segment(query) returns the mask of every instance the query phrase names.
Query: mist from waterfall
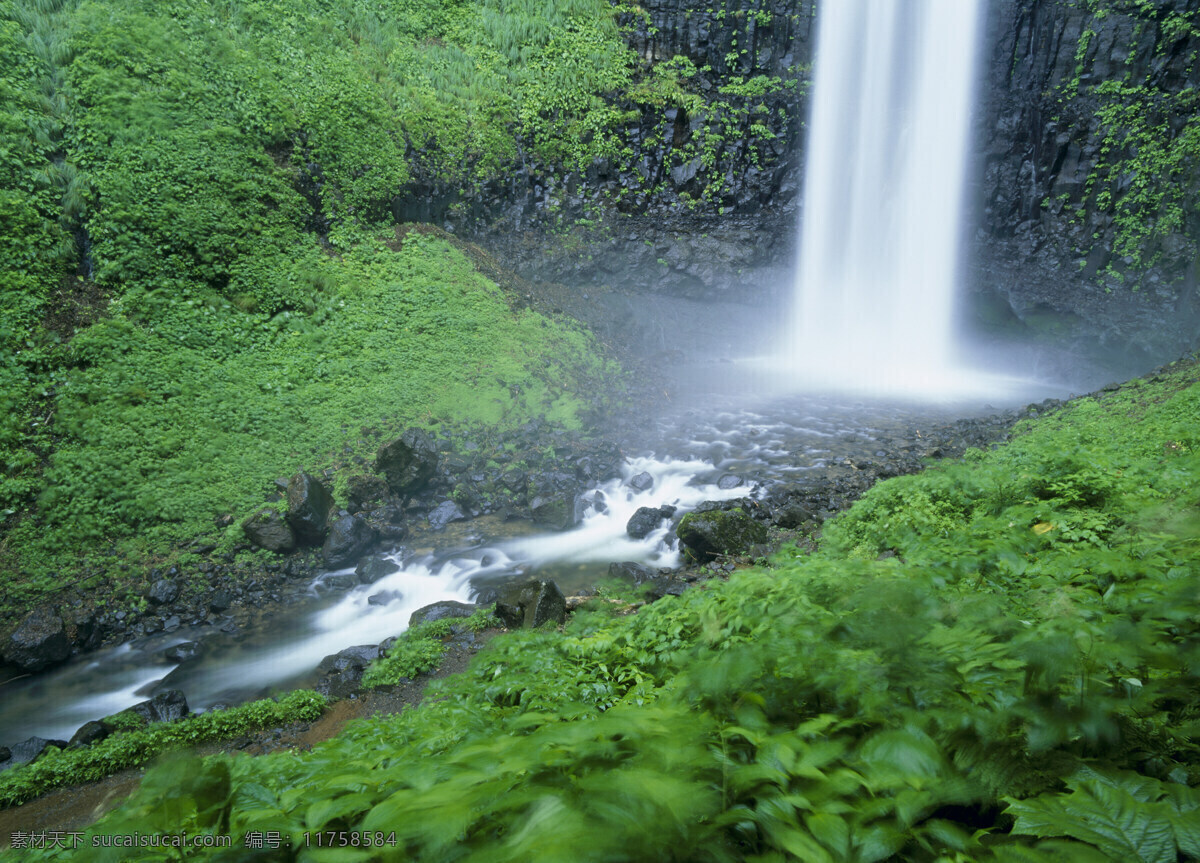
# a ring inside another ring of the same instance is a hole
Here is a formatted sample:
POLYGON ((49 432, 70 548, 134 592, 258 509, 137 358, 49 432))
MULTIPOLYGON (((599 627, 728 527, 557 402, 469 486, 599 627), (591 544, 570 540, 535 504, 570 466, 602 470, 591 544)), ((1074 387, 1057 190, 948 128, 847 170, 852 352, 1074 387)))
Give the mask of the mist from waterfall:
POLYGON ((954 311, 977 48, 983 0, 826 0, 818 9, 818 34, 795 293, 788 362, 797 378, 806 383, 903 393, 937 393, 973 387, 955 370, 954 311))

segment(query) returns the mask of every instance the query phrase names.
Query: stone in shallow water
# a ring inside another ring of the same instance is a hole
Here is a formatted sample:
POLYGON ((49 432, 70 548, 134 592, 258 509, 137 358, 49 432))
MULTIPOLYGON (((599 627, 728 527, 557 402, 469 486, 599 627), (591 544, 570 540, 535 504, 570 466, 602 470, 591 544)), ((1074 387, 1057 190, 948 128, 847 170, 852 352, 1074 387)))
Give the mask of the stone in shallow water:
POLYGON ((727 490, 735 488, 741 485, 743 481, 741 477, 731 474, 727 474, 720 477, 717 484, 719 489, 723 490, 727 490))
POLYGON ((630 478, 628 483, 630 487, 640 492, 647 490, 654 486, 654 481, 653 476, 649 473, 644 471, 630 478))

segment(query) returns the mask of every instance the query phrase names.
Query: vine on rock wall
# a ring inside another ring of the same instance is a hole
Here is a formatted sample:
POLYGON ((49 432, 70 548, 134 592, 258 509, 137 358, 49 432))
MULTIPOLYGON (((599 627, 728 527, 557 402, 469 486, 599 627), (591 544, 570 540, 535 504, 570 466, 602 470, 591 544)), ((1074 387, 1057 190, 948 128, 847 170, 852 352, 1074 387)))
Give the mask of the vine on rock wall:
MULTIPOLYGON (((1099 157, 1091 168, 1081 194, 1062 193, 1058 201, 1074 205, 1076 224, 1082 224, 1089 210, 1097 214, 1088 223, 1092 242, 1112 245, 1105 269, 1107 277, 1120 284, 1151 267, 1161 267, 1175 279, 1197 264, 1196 240, 1200 235, 1200 204, 1195 193, 1200 184, 1200 101, 1197 60, 1200 56, 1200 6, 1195 3, 1158 4, 1149 0, 1083 0, 1092 22, 1084 28, 1077 43, 1075 76, 1063 89, 1061 102, 1072 98, 1088 85, 1098 102, 1099 157), (1127 46, 1114 46, 1114 57, 1125 51, 1123 75, 1085 84, 1090 61, 1095 58, 1099 33, 1105 29, 1128 36, 1127 46)), ((1052 205, 1048 196, 1042 206, 1052 205)))

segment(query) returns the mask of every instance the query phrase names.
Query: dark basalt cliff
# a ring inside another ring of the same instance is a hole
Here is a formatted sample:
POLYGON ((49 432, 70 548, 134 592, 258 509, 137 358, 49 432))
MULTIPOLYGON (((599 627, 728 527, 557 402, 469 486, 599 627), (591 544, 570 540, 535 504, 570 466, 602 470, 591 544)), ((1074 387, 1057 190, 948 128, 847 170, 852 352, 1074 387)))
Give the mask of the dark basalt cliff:
POLYGON ((992 297, 991 311, 1014 315, 1029 327, 1058 338, 1074 338, 1098 350, 1146 360, 1195 346, 1200 318, 1200 297, 1197 293, 1200 216, 1195 204, 1200 187, 1200 153, 1188 154, 1185 136, 1196 137, 1200 127, 1196 104, 1178 94, 1199 84, 1200 0, 1157 0, 1151 3, 1107 3, 1112 8, 1102 18, 1067 0, 999 0, 990 4, 982 98, 977 117, 978 185, 974 188, 978 229, 973 246, 971 284, 979 297, 992 297), (1140 252, 1122 251, 1122 209, 1128 207, 1129 220, 1147 228, 1161 223, 1175 193, 1183 208, 1181 223, 1142 244, 1140 252), (1137 138, 1122 146, 1126 132, 1103 120, 1120 117, 1121 100, 1150 127, 1150 138, 1164 155, 1157 157, 1137 138), (1148 189, 1151 206, 1135 207, 1139 189, 1148 189), (1172 171, 1171 153, 1182 162, 1172 171), (1171 190, 1161 202, 1154 197, 1171 190))
MULTIPOLYGON (((1183 91, 1200 83, 1200 0, 1111 1, 1091 11, 1072 0, 990 0, 974 129, 976 160, 969 196, 974 210, 967 271, 970 318, 1138 364, 1193 346, 1200 321, 1200 295, 1197 291, 1200 175, 1200 116, 1183 91), (1149 125, 1166 154, 1153 161, 1113 123, 1122 101, 1149 125), (1152 227, 1136 256, 1123 247, 1122 221, 1152 227), (1138 193, 1146 187, 1177 190, 1163 201, 1138 193), (1175 225, 1167 225, 1162 216, 1175 202, 1183 210, 1175 225), (1189 140, 1196 140, 1196 159, 1183 158, 1189 140)), ((770 303, 789 291, 801 197, 805 97, 816 33, 815 0, 648 0, 629 42, 642 57, 658 64, 683 55, 700 69, 691 86, 713 107, 720 101, 733 115, 729 134, 709 156, 712 166, 681 160, 702 119, 676 107, 645 111, 626 128, 636 167, 626 173, 602 164, 579 176, 520 175, 483 226, 459 224, 533 278, 694 297, 770 303), (731 77, 773 76, 800 84, 756 100, 727 92, 731 77), (757 119, 775 136, 748 146, 750 123, 757 119)))

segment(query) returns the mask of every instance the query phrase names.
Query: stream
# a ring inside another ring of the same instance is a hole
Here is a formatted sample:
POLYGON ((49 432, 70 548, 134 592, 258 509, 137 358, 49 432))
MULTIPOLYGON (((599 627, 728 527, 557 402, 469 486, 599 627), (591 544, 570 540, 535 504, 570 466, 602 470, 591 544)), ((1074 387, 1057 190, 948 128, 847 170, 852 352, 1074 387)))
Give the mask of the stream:
MULTIPOLYGON (((328 583, 332 576, 353 572, 353 567, 324 573, 308 586, 307 597, 266 617, 258 626, 229 635, 210 626, 180 628, 81 656, 49 672, 7 683, 0 712, 0 744, 10 746, 31 736, 67 740, 84 722, 110 715, 168 689, 182 689, 193 712, 232 705, 315 683, 315 669, 322 658, 354 645, 376 644, 405 630, 412 612, 441 600, 473 601, 484 590, 531 575, 556 581, 567 596, 592 586, 607 575, 610 562, 631 561, 666 570, 683 564, 667 520, 640 541, 627 535, 626 524, 638 507, 671 504, 682 514, 705 501, 759 496, 775 483, 803 484, 903 450, 923 426, 996 413, 997 405, 966 397, 940 404, 855 395, 783 393, 728 363, 712 363, 693 378, 676 382, 674 403, 664 405, 661 414, 622 432, 627 459, 619 476, 582 494, 583 519, 567 532, 547 532, 525 522, 507 522, 488 516, 452 525, 388 553, 401 569, 371 584, 336 591, 328 583), (163 652, 196 641, 195 656, 181 662, 168 660, 163 652)), ((1026 382, 991 397, 1003 407, 1050 395, 1066 395, 1060 389, 1026 382)))

